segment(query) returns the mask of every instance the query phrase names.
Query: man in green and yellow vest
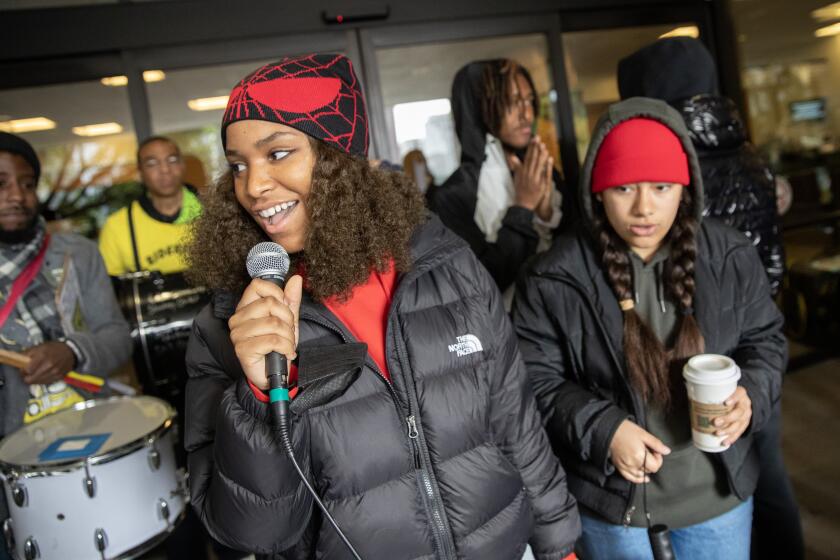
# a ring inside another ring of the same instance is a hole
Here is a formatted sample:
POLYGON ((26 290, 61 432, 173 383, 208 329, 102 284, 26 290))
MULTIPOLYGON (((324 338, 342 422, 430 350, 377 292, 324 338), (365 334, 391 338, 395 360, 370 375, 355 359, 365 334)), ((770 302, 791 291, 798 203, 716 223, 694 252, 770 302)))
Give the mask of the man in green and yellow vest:
POLYGON ((187 247, 190 223, 201 213, 201 205, 197 197, 183 182, 184 164, 179 148, 170 138, 155 136, 147 139, 140 144, 137 155, 137 164, 145 190, 139 198, 113 214, 106 221, 99 236, 99 247, 109 275, 114 276, 143 270, 158 271, 165 274, 180 272, 186 268, 184 256, 187 247))

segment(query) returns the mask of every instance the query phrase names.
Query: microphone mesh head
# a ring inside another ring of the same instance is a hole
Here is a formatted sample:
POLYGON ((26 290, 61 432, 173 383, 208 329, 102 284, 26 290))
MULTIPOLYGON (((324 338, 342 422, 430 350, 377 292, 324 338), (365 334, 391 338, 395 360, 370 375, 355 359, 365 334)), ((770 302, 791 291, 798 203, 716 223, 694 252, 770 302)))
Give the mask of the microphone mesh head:
POLYGON ((289 269, 290 259, 285 249, 279 244, 272 242, 260 242, 253 247, 249 252, 246 261, 246 267, 251 278, 263 278, 267 276, 273 276, 285 279, 289 269))

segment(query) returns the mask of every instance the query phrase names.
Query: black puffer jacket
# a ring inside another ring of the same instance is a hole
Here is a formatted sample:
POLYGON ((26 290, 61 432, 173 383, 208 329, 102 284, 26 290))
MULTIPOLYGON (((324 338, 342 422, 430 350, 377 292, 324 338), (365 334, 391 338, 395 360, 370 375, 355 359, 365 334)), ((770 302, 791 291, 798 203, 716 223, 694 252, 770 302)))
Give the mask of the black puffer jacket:
MULTIPOLYGON (((631 419, 644 427, 644 406, 637 392, 629 386, 622 344, 623 316, 600 263, 600 256, 588 231, 558 238, 551 250, 532 263, 518 285, 513 311, 514 325, 552 444, 568 473, 569 487, 578 501, 616 525, 625 522, 636 487, 617 473, 609 460, 609 445, 621 421, 631 419)), ((742 500, 753 494, 760 468, 751 435, 762 428, 780 395, 781 375, 786 359, 786 342, 781 330, 783 319, 770 297, 768 282, 754 248, 742 234, 712 219, 702 221, 697 237, 694 313, 705 340, 705 352, 731 356, 742 369, 739 384, 745 387, 752 402, 753 417, 749 430, 725 452, 715 455, 723 464, 731 490, 742 500)), ((695 199, 702 208, 702 186, 697 159, 678 113, 660 101, 635 98, 613 106, 597 127, 582 175, 580 200, 585 213, 591 216, 590 179, 597 148, 612 127, 635 115, 659 119, 679 135, 688 157, 695 199)))
POLYGON ((681 112, 699 157, 706 196, 704 215, 717 218, 747 235, 758 251, 774 294, 779 290, 785 270, 785 259, 777 210, 774 178, 766 163, 747 140, 745 127, 733 102, 727 98, 715 95, 698 95, 674 104, 675 108, 681 112))
MULTIPOLYGON (((301 311, 298 367, 301 380, 331 370, 347 373, 305 386, 293 402, 293 443, 299 459, 327 506, 365 559, 520 559, 529 540, 539 559, 559 559, 571 552, 580 529, 576 504, 567 492, 564 472, 551 452, 498 289, 464 243, 434 218, 415 232, 412 248, 414 268, 400 277, 389 312, 385 355, 393 383, 387 382, 369 356, 357 353, 351 333, 323 306, 305 297, 301 311)), ((294 472, 268 420, 266 406, 257 401, 246 382, 231 345, 226 320, 233 310, 218 304, 199 313, 188 350, 188 370, 186 434, 193 504, 213 537, 234 548, 294 558, 346 558, 350 556, 331 528, 325 523, 294 472)))
MULTIPOLYGON (((452 88, 452 109, 456 132, 461 145, 461 162, 459 168, 434 192, 431 207, 437 212, 444 224, 466 241, 503 291, 513 284, 520 268, 525 261, 536 253, 539 240, 538 234, 533 225, 535 212, 520 206, 511 206, 505 215, 494 243, 488 241, 474 219, 478 197, 478 186, 481 169, 485 159, 486 136, 489 132, 483 121, 481 106, 483 97, 482 74, 486 62, 481 61, 468 64, 456 74, 452 88)), ((563 196, 562 201, 563 227, 567 225, 576 213, 573 207, 574 197, 563 196)), ((555 170, 553 177, 556 189, 563 191, 563 180, 555 170)))
POLYGON ((745 234, 758 250, 774 295, 780 287, 785 269, 784 253, 777 210, 774 178, 767 165, 748 141, 744 123, 732 101, 718 94, 717 75, 714 61, 702 42, 688 37, 675 37, 656 41, 621 60, 618 66, 618 84, 622 99, 641 96, 664 100, 681 113, 699 157, 706 194, 705 215, 717 218, 745 234))

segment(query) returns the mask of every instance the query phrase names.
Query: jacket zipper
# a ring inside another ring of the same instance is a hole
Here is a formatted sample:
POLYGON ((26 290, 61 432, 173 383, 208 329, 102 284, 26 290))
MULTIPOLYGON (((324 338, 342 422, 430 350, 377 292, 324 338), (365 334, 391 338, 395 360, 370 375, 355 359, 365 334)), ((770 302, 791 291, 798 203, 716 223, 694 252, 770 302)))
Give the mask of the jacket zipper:
MULTIPOLYGON (((374 370, 377 376, 387 387, 391 395, 399 416, 404 417, 408 428, 407 433, 412 451, 415 469, 419 474, 421 483, 431 512, 433 533, 438 548, 443 554, 445 559, 452 559, 456 558, 451 546, 447 547, 446 528, 442 514, 442 505, 436 495, 430 474, 429 467, 425 466, 425 458, 430 465, 430 459, 422 453, 420 444, 416 418, 412 412, 411 399, 404 405, 397 394, 391 381, 387 379, 375 363, 367 357, 365 364, 374 370)), ((347 336, 338 328, 308 313, 303 313, 301 318, 319 325, 339 335, 344 343, 349 343, 347 336)))
MULTIPOLYGON (((409 430, 409 438, 414 446, 416 462, 419 466, 418 471, 420 475, 423 488, 426 494, 432 519, 433 534, 443 559, 447 560, 456 558, 454 543, 444 515, 444 508, 432 477, 432 464, 424 438, 418 426, 417 418, 411 413, 407 419, 409 430)), ((409 397, 409 411, 411 411, 413 402, 417 399, 416 390, 413 380, 406 380, 406 391, 409 397)), ((397 349, 398 361, 401 368, 406 369, 403 349, 400 343, 401 337, 395 331, 394 338, 397 349)), ((395 321, 396 326, 401 336, 401 331, 398 321, 395 321)), ((392 307, 397 300, 396 293, 392 303, 392 307)))
MULTIPOLYGON (((612 344, 608 333, 602 321, 600 316, 596 311, 593 304, 582 288, 573 282, 565 278, 556 275, 548 274, 539 276, 546 278, 550 278, 565 284, 569 286, 579 293, 582 301, 585 301, 603 334, 606 345, 609 351, 610 357, 618 371, 622 373, 620 376, 631 400, 637 420, 641 420, 642 427, 647 431, 646 420, 645 422, 646 415, 640 414, 637 408, 635 396, 624 374, 624 369, 619 361, 612 344)), ((636 508, 632 505, 635 499, 636 485, 631 483, 627 504, 622 521, 623 527, 628 527, 632 519, 632 516, 636 508)))

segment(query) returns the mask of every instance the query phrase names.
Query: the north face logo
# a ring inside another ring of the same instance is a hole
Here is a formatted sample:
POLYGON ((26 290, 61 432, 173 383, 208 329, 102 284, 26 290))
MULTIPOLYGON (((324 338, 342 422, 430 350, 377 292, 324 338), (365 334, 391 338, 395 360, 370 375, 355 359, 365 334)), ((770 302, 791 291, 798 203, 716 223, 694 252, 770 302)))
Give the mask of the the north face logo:
POLYGON ((475 335, 469 334, 457 337, 457 343, 448 345, 448 349, 450 353, 455 352, 458 357, 466 356, 473 353, 482 351, 483 349, 481 342, 475 335))

